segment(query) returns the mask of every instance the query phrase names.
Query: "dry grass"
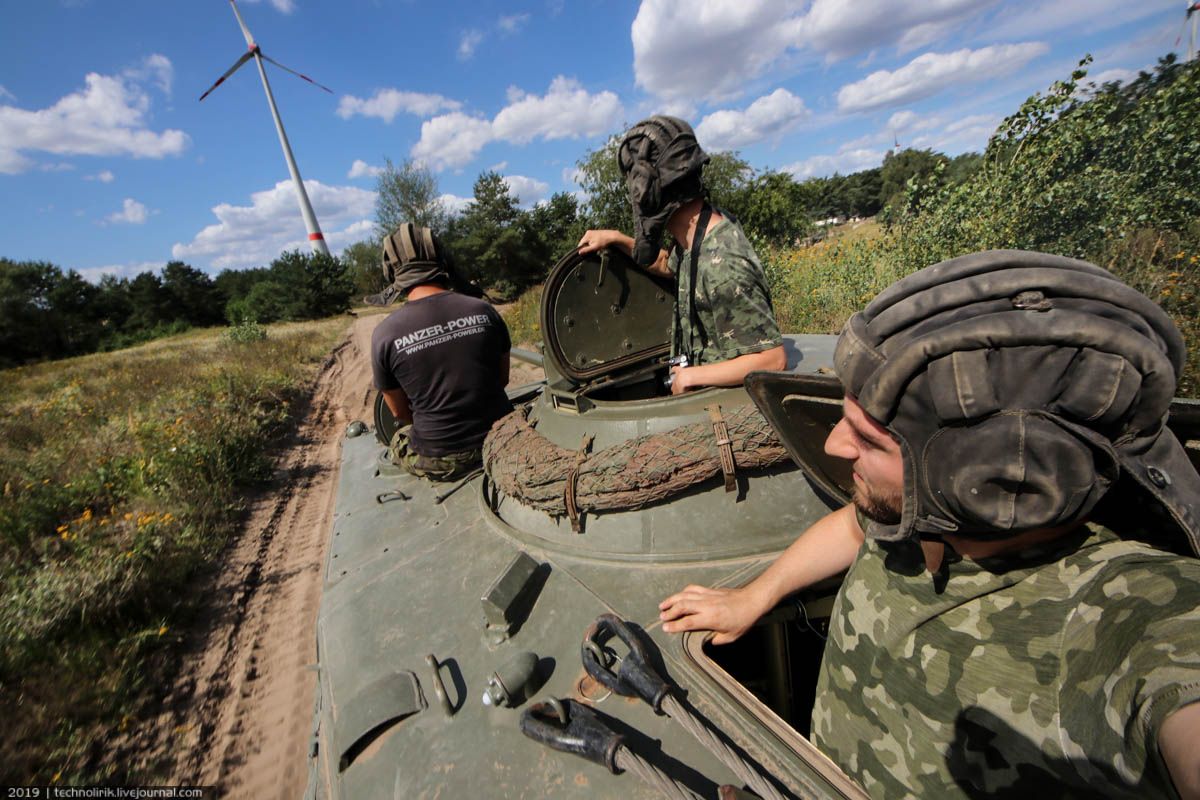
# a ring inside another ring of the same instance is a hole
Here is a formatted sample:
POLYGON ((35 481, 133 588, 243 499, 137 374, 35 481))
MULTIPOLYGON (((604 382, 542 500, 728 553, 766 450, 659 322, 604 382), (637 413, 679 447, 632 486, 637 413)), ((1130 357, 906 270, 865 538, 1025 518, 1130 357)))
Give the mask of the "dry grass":
POLYGON ((143 684, 146 661, 171 640, 176 624, 188 611, 179 604, 180 589, 196 570, 211 562, 235 527, 247 489, 270 475, 269 444, 286 431, 318 368, 348 324, 345 318, 271 326, 264 340, 238 343, 214 330, 190 332, 125 350, 7 370, 0 377, 0 694, 0 708, 17 726, 0 746, 1 783, 88 781, 130 777, 95 773, 99 744, 126 724, 147 688, 143 684))

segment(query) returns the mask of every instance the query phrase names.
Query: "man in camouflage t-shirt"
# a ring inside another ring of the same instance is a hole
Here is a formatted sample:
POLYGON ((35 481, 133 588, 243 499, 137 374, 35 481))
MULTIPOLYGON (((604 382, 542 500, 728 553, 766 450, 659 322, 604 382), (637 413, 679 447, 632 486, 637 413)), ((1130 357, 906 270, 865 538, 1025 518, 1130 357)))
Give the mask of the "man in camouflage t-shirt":
POLYGON ((842 420, 828 436, 825 452, 851 463, 854 502, 810 527, 765 573, 741 589, 688 587, 660 604, 665 631, 713 629, 717 645, 737 638, 788 594, 848 568, 832 614, 812 718, 812 740, 874 797, 1200 797, 1200 549, 1200 476, 1165 420, 1184 356, 1181 336, 1162 310, 1103 270, 1079 261, 1033 253, 993 251, 944 262, 901 280, 848 322, 839 340, 834 363, 846 393, 842 420))
POLYGON ((739 224, 707 203, 701 168, 708 160, 687 123, 674 117, 656 116, 638 123, 627 132, 618 149, 618 162, 630 193, 637 234, 634 238, 615 230, 589 230, 579 242, 579 252, 588 253, 607 247, 619 247, 650 272, 676 280, 677 297, 671 356, 684 356, 686 364, 673 367, 671 389, 674 395, 698 387, 740 385, 749 371, 784 369, 787 361, 761 265, 739 224), (675 242, 671 253, 658 249, 666 231, 675 242))

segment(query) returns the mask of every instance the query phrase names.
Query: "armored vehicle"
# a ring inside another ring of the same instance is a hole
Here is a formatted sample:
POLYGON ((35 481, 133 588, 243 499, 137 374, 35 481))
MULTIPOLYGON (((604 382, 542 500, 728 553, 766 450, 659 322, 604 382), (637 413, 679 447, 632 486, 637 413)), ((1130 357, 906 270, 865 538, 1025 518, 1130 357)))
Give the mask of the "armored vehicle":
POLYGON ((509 391, 518 411, 495 425, 485 448, 485 471, 458 486, 431 483, 388 469, 379 456, 394 422, 379 402, 375 435, 346 439, 318 628, 319 676, 307 795, 317 798, 716 797, 724 784, 763 796, 860 799, 865 793, 806 739, 824 636, 838 581, 814 587, 786 601, 735 644, 714 648, 703 633, 664 635, 658 624, 658 602, 688 584, 737 587, 761 571, 808 525, 848 500, 849 473, 822 453, 824 438, 840 416, 841 387, 829 371, 835 336, 786 336, 787 373, 753 373, 743 388, 710 388, 671 397, 668 382, 674 292, 616 254, 569 255, 554 268, 545 286, 541 316, 544 352, 514 354, 544 367, 545 380, 509 391), (645 673, 666 682, 645 689, 645 673), (781 443, 761 415, 785 433, 781 443))

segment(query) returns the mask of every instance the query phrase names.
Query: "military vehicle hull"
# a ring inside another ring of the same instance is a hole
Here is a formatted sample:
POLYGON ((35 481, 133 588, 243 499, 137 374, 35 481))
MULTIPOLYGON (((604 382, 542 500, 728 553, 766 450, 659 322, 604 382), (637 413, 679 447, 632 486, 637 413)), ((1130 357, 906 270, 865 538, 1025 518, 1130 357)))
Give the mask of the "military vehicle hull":
MULTIPOLYGON (((659 797, 659 793, 629 774, 614 775, 604 767, 528 739, 518 729, 522 709, 545 696, 570 698, 592 705, 621 733, 634 751, 703 796, 715 797, 718 784, 743 784, 679 724, 641 702, 610 693, 586 675, 579 658, 583 633, 602 613, 613 613, 641 627, 659 652, 667 679, 682 689, 688 703, 791 794, 808 797, 862 797, 861 791, 804 739, 811 688, 820 639, 808 637, 784 609, 738 648, 705 648, 703 635, 666 636, 657 625, 657 604, 687 583, 736 587, 759 572, 806 527, 838 502, 810 484, 791 464, 739 477, 737 492, 727 492, 719 477, 644 509, 587 514, 581 534, 571 524, 503 496, 481 475, 441 499, 452 488, 380 468, 380 443, 366 436, 346 440, 318 630, 319 684, 308 795, 320 798, 428 797, 659 797), (482 601, 522 552, 537 564, 520 618, 507 637, 489 628, 482 601), (486 706, 480 699, 491 675, 522 650, 537 654, 539 670, 513 708, 486 706), (438 699, 438 681, 445 687, 447 710, 438 699)), ((576 448, 584 435, 594 437, 594 449, 709 419, 707 407, 717 403, 726 411, 751 403, 743 388, 717 389, 630 401, 587 398, 584 406, 547 387, 532 400, 530 419, 541 434, 562 448, 576 448)), ((787 337, 790 369, 814 374, 829 367, 834 336, 787 337)), ((561 376, 548 363, 546 380, 552 387, 561 376)), ((810 626, 820 613, 818 600, 804 622, 810 626)))

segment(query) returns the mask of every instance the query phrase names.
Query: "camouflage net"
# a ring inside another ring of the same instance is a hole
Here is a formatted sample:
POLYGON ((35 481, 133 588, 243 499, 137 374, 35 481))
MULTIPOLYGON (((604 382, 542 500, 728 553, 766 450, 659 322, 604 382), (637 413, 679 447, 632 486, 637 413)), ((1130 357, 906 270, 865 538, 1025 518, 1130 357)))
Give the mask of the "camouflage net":
MULTIPOLYGON (((704 421, 660 433, 644 435, 584 456, 579 451, 560 448, 536 431, 527 418, 527 409, 519 408, 494 424, 483 446, 484 468, 498 490, 522 503, 555 516, 568 515, 566 494, 572 472, 576 472, 574 498, 578 512, 638 509, 670 497, 722 473, 712 422, 704 421)), ((724 414, 737 471, 766 468, 789 460, 787 452, 769 425, 753 406, 745 405, 724 414)))

